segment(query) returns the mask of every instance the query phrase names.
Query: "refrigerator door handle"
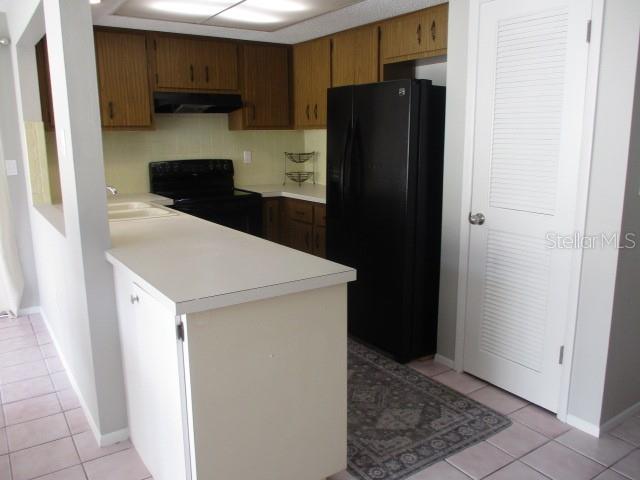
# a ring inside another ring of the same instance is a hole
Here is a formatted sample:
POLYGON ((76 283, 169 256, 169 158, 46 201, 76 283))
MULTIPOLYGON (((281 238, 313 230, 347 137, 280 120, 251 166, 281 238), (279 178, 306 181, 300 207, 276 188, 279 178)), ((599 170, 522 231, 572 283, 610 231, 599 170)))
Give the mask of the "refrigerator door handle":
POLYGON ((362 163, 360 160, 360 153, 361 147, 359 142, 360 138, 359 133, 360 128, 357 118, 354 123, 354 126, 352 134, 350 160, 350 188, 352 196, 357 200, 358 200, 361 194, 362 186, 362 163))
POLYGON ((347 130, 347 134, 343 156, 341 163, 340 174, 340 189, 341 205, 341 209, 344 213, 345 201, 345 188, 350 187, 345 185, 346 165, 348 160, 350 164, 352 149, 352 137, 353 129, 350 121, 347 130))

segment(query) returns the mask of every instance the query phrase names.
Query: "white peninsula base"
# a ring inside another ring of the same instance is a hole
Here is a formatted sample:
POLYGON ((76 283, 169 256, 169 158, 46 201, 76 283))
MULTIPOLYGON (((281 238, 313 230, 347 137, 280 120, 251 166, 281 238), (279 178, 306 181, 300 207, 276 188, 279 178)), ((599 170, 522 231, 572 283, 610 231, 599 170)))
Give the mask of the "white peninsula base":
POLYGON ((347 451, 347 283, 178 316, 141 287, 127 269, 116 267, 115 272, 131 439, 155 480, 321 480, 345 469, 347 451))

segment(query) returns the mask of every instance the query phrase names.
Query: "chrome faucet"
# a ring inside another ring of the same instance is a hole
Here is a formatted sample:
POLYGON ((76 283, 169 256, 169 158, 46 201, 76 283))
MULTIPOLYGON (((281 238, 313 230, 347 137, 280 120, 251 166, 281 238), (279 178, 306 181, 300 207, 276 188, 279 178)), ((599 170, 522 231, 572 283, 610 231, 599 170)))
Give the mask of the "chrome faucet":
POLYGON ((106 189, 111 195, 116 196, 118 195, 118 191, 115 187, 111 186, 106 186, 106 189))

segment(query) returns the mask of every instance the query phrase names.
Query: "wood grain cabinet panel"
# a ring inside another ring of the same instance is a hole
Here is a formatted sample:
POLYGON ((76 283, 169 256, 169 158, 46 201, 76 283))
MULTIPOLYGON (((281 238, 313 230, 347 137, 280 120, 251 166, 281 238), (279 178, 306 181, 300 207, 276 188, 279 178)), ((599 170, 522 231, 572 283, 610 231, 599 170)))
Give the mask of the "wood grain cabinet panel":
POLYGON ((326 228, 324 227, 314 226, 313 243, 313 254, 322 258, 326 258, 326 228))
POLYGON ((313 247, 312 243, 313 235, 313 225, 293 220, 289 220, 287 223, 287 240, 286 244, 290 247, 307 253, 313 253, 313 247))
POLYGON ((326 259, 326 205, 318 204, 313 204, 314 214, 313 250, 313 254, 326 259))
POLYGON ((446 50, 448 45, 448 2, 431 8, 426 11, 427 29, 427 51, 432 52, 436 55, 446 54, 446 50))
POLYGON ((263 234, 265 239, 274 242, 279 242, 281 237, 280 232, 280 198, 263 198, 263 234))
POLYGON ((225 91, 236 91, 239 89, 238 58, 238 45, 231 42, 208 40, 195 40, 193 43, 193 50, 195 70, 195 87, 200 90, 225 91))
POLYGON ((326 206, 321 204, 288 198, 282 198, 280 204, 281 211, 280 238, 280 242, 292 248, 325 258, 326 256, 326 206))
POLYGON ((292 220, 297 221, 304 223, 313 224, 314 220, 314 215, 313 204, 309 202, 299 200, 289 199, 287 201, 287 213, 288 217, 292 220))
POLYGON ((387 63, 424 58, 446 54, 448 25, 448 3, 389 20, 382 24, 382 38, 381 49, 383 62, 387 63))
POLYGON ((41 111, 43 124, 46 130, 53 130, 55 126, 52 95, 51 88, 49 64, 46 38, 43 37, 35 46, 38 76, 41 111))
POLYGON ((230 114, 229 121, 230 130, 275 128, 290 128, 291 124, 290 91, 290 77, 289 46, 246 44, 241 47, 240 54, 240 67, 241 89, 244 104, 244 108, 230 114))
POLYGON ((152 125, 151 105, 147 61, 147 42, 145 33, 129 32, 95 31, 96 60, 99 86, 100 102, 102 123, 103 127, 123 128, 148 127, 152 125))
POLYGON ((155 79, 155 86, 160 89, 174 89, 179 90, 196 88, 195 71, 194 44, 193 40, 187 37, 167 36, 157 35, 154 39, 155 79))
POLYGON ((294 46, 294 80, 295 119, 297 128, 321 128, 326 127, 327 104, 327 90, 331 85, 331 43, 329 38, 323 38, 294 46))
POLYGON ((372 83, 377 82, 379 78, 379 27, 375 25, 350 30, 336 34, 332 38, 332 87, 372 83))
POLYGON ((222 91, 237 91, 239 86, 238 67, 238 45, 234 42, 203 39, 186 36, 170 35, 154 35, 154 44, 155 87, 160 90, 222 91))
POLYGON ((313 87, 314 95, 312 103, 313 121, 313 126, 320 127, 326 127, 327 121, 327 91, 331 86, 331 46, 330 39, 324 38, 312 42, 312 65, 313 87))

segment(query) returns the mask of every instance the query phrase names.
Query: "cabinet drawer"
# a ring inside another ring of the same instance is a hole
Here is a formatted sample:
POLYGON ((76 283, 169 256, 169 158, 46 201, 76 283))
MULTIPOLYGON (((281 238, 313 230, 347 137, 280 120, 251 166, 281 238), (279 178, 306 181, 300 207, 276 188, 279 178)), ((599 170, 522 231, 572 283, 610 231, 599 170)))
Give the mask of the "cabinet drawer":
POLYGON ((326 206, 324 205, 318 204, 314 206, 314 222, 316 226, 321 227, 326 227, 326 206))
POLYGON ((287 203, 287 212, 290 219, 296 221, 311 224, 313 223, 313 205, 310 203, 301 201, 293 200, 289 200, 287 203))

